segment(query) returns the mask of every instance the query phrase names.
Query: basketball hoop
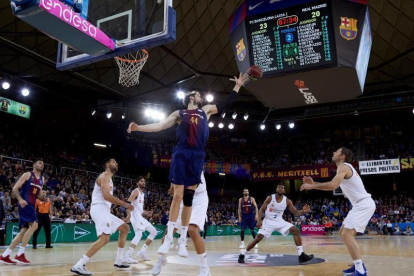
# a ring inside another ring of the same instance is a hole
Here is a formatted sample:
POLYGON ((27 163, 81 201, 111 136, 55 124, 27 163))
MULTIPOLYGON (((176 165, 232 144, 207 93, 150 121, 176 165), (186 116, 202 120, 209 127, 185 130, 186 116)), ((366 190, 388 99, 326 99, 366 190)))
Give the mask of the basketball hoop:
POLYGON ((120 57, 114 57, 119 67, 120 71, 119 80, 119 84, 128 87, 133 86, 139 84, 139 78, 140 72, 146 62, 149 55, 146 50, 141 50, 135 53, 130 53, 120 57))

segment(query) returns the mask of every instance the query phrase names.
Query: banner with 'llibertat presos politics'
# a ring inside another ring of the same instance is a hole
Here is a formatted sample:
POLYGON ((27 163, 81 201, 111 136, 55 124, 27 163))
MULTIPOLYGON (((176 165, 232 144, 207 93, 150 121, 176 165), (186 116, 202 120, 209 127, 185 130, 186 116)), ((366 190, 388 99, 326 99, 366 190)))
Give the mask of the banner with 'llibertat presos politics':
POLYGON ((401 173, 400 172, 401 169, 400 164, 400 160, 398 159, 386 159, 382 160, 359 161, 359 170, 361 175, 376 174, 401 173))

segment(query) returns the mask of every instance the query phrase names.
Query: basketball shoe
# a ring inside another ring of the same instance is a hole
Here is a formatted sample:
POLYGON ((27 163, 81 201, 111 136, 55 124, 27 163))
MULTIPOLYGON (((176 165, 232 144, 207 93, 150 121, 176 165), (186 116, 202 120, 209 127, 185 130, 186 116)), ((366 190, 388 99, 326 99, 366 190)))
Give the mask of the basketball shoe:
POLYGON ((88 276, 93 275, 93 273, 86 270, 86 269, 85 265, 81 266, 73 266, 70 271, 79 275, 84 275, 88 276))
POLYGON ((20 255, 16 255, 16 256, 13 261, 15 261, 17 264, 22 265, 28 265, 30 264, 30 260, 29 262, 25 257, 25 254, 24 253, 20 255))
POLYGON ((211 276, 211 274, 208 266, 202 266, 204 265, 200 266, 200 272, 198 276, 211 276))
MULTIPOLYGON (((352 265, 352 267, 346 270, 343 270, 343 274, 346 275, 350 275, 354 273, 355 271, 355 265, 352 265)), ((363 267, 365 271, 366 273, 367 271, 367 270, 364 264, 363 263, 363 267)))
POLYGON ((152 275, 159 275, 161 272, 162 266, 165 266, 167 264, 167 260, 166 256, 162 255, 159 255, 159 258, 157 262, 154 266, 152 271, 152 275))
POLYGON ((137 257, 145 261, 150 261, 150 257, 149 259, 148 256, 147 256, 145 251, 140 250, 136 255, 137 255, 137 257))
POLYGON ((10 255, 9 255, 5 257, 3 257, 0 253, 0 263, 2 263, 8 265, 15 265, 16 263, 16 262, 10 259, 10 255))
POLYGON ((299 263, 304 263, 310 261, 314 258, 314 255, 313 254, 309 255, 308 255, 303 252, 302 253, 299 257, 299 263))

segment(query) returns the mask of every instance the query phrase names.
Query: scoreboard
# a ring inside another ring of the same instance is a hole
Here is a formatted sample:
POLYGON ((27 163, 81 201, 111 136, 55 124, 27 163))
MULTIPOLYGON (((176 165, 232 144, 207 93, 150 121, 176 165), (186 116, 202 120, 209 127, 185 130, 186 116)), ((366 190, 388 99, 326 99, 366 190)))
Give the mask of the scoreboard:
POLYGON ((273 11, 248 18, 247 25, 247 35, 250 52, 250 59, 252 63, 261 67, 264 73, 264 77, 268 77, 280 75, 289 72, 334 65, 336 61, 335 44, 331 21, 332 19, 329 1, 318 1, 318 2, 308 3, 282 10, 273 11))

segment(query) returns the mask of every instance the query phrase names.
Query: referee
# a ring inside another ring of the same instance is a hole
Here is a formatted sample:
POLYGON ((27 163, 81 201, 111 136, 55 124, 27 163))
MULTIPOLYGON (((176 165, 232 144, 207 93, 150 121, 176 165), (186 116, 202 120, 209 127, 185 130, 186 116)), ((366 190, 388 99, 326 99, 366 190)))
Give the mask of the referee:
MULTIPOLYGON (((37 230, 34 232, 33 239, 33 249, 37 249, 37 238, 39 233, 43 226, 44 230, 46 239, 46 248, 53 248, 51 245, 51 219, 52 217, 51 202, 49 197, 46 202, 41 201, 38 199, 36 199, 35 208, 37 210, 38 226, 37 230)), ((46 196, 46 191, 42 191, 43 195, 46 196)))

